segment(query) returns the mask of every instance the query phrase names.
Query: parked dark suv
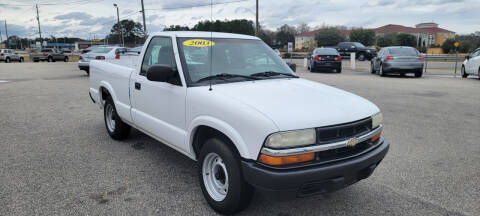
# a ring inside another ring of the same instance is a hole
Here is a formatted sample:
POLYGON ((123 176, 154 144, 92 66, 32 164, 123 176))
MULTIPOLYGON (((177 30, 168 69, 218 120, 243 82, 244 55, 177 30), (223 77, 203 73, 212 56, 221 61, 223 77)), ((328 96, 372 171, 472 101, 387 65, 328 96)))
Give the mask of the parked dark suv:
POLYGON ((337 50, 343 58, 350 58, 350 53, 355 53, 356 57, 359 61, 370 60, 376 56, 376 49, 374 48, 365 47, 364 45, 358 42, 339 42, 337 46, 332 48, 338 49, 337 50))

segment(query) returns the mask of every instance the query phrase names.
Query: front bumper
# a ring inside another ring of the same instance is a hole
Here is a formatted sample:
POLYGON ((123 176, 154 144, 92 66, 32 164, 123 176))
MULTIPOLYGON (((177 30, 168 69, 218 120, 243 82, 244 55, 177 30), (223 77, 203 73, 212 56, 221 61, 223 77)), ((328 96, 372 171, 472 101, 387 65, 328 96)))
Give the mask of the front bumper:
POLYGON ((78 66, 80 70, 88 71, 89 69, 89 62, 79 61, 78 62, 78 66))
POLYGON ((383 139, 377 147, 366 153, 354 158, 317 166, 288 169, 274 169, 264 166, 253 161, 242 161, 242 168, 244 177, 247 182, 252 185, 260 192, 274 199, 288 199, 296 197, 301 197, 334 191, 348 186, 371 175, 378 164, 382 161, 389 149, 389 143, 383 139))

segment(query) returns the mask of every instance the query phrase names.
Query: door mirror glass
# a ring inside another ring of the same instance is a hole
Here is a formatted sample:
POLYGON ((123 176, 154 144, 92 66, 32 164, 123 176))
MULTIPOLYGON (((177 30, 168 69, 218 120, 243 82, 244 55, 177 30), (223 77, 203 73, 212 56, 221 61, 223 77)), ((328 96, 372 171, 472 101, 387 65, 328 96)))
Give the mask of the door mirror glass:
POLYGON ((175 71, 171 66, 168 65, 156 64, 150 66, 147 72, 147 79, 151 81, 162 82, 169 82, 171 78, 174 78, 177 73, 176 69, 175 71))

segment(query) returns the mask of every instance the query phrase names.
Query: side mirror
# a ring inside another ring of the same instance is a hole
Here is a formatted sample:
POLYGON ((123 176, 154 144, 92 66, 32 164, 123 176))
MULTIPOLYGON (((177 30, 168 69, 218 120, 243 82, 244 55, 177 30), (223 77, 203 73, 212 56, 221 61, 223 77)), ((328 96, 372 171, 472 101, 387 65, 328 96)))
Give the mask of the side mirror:
POLYGON ((168 82, 170 78, 174 77, 176 75, 177 71, 173 70, 172 66, 160 64, 154 64, 156 65, 152 65, 148 68, 147 73, 146 75, 148 80, 152 81, 161 82, 168 82))
POLYGON ((355 49, 356 47, 355 46, 351 46, 351 49, 355 49))
POLYGON ((468 56, 465 56, 466 61, 467 60, 471 59, 470 58, 469 54, 468 56))
POLYGON ((295 63, 287 62, 287 64, 292 70, 292 71, 296 72, 296 64, 295 63))

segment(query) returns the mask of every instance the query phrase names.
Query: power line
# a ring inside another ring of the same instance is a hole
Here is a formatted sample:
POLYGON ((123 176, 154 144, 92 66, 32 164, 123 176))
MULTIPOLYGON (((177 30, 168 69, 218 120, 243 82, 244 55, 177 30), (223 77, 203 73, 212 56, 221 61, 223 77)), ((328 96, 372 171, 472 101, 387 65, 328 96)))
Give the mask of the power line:
POLYGON ((209 4, 203 4, 188 6, 177 7, 165 8, 161 8, 145 9, 146 10, 174 10, 190 8, 203 7, 217 5, 227 4, 234 3, 245 2, 250 0, 235 0, 237 1, 221 2, 209 4))

